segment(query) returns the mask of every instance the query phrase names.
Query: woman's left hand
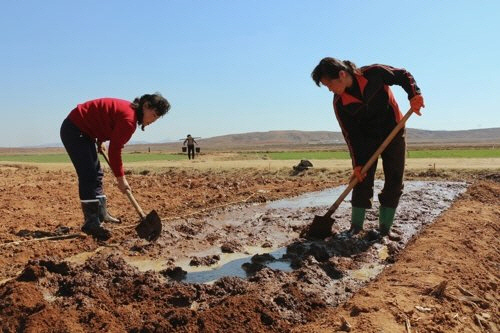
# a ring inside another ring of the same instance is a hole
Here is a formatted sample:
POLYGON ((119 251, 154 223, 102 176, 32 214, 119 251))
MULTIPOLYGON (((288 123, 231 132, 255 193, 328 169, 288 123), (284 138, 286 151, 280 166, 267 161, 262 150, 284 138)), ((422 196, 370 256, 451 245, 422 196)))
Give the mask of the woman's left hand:
POLYGON ((125 177, 126 176, 121 176, 123 177, 117 177, 118 187, 122 193, 126 194, 127 191, 131 191, 131 189, 125 177))
POLYGON ((413 112, 420 116, 421 116, 421 114, 420 109, 424 107, 425 107, 424 102, 423 96, 421 95, 416 95, 410 99, 410 105, 413 112))

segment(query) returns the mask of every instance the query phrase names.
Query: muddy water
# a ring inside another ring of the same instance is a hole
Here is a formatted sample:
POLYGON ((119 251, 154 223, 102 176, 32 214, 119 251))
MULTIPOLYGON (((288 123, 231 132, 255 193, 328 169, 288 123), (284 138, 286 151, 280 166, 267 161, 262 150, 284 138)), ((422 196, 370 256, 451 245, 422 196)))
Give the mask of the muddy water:
MULTIPOLYGON (((210 283, 224 276, 232 276, 241 278, 245 278, 252 275, 252 272, 245 268, 247 264, 252 264, 254 256, 250 255, 247 255, 243 257, 231 260, 207 270, 207 267, 202 267, 195 270, 185 266, 184 267, 188 272, 182 281, 189 283, 210 283)), ((271 269, 286 271, 291 271, 290 261, 286 259, 280 259, 286 254, 286 248, 281 248, 271 252, 267 252, 265 248, 258 248, 255 254, 269 254, 274 259, 266 260, 262 264, 271 269)), ((222 260, 223 263, 226 260, 222 260)))
MULTIPOLYGON (((378 200, 375 194, 372 209, 368 210, 364 232, 351 238, 345 233, 350 223, 350 196, 343 202, 334 214, 333 236, 321 241, 310 241, 299 238, 300 231, 312 221, 314 215, 322 215, 343 191, 344 187, 309 193, 296 197, 268 203, 232 207, 199 221, 184 220, 171 223, 167 230, 170 234, 161 238, 158 245, 165 250, 164 254, 153 258, 135 254, 132 256, 122 253, 126 262, 143 272, 150 271, 163 272, 176 267, 178 275, 172 278, 187 283, 210 283, 222 277, 232 277, 247 278, 266 268, 286 272, 314 267, 323 271, 326 276, 320 285, 351 284, 351 289, 377 276, 386 265, 390 264, 411 239, 426 225, 431 223, 445 210, 449 207, 455 198, 466 190, 467 184, 463 182, 441 182, 414 181, 405 183, 404 193, 401 198, 391 237, 373 239, 367 231, 378 228, 378 200), (207 238, 213 238, 212 242, 202 242, 207 238), (199 264, 192 264, 195 258, 199 264), (178 248, 170 253, 170 248, 178 248), (169 230, 181 230, 175 233, 169 230)), ((99 248, 95 251, 68 258, 68 262, 82 263, 99 252, 113 252, 113 248, 99 248)), ((382 181, 376 181, 374 192, 379 193, 383 185, 382 181)))
MULTIPOLYGON (((289 272, 311 264, 311 260, 320 265, 329 264, 322 268, 337 284, 339 279, 355 283, 367 281, 378 275, 387 264, 395 260, 397 253, 426 225, 431 223, 445 210, 449 207, 455 198, 466 190, 467 184, 462 182, 441 182, 414 181, 405 183, 404 193, 401 198, 391 237, 382 239, 373 239, 368 233, 364 232, 354 237, 349 237, 343 232, 349 228, 350 214, 350 196, 343 202, 333 216, 336 222, 333 227, 334 235, 324 241, 312 242, 298 238, 300 231, 313 220, 314 215, 322 215, 345 188, 341 187, 306 194, 297 197, 268 203, 234 207, 205 219, 196 232, 190 232, 190 237, 195 244, 197 240, 213 237, 214 241, 207 247, 189 246, 189 241, 185 240, 185 248, 175 258, 159 257, 154 259, 137 256, 125 258, 127 262, 143 271, 151 270, 160 271, 173 266, 180 268, 184 273, 179 279, 188 283, 204 283, 211 282, 225 276, 232 276, 246 278, 265 268, 289 272), (206 258, 216 256, 215 262, 205 265, 190 265, 193 258, 206 258), (221 249, 225 241, 232 243, 233 249, 228 253, 221 249), (267 254, 272 255, 263 259, 257 255, 267 254)), ((375 194, 373 208, 367 211, 365 230, 376 229, 378 225, 378 200, 375 194)), ((383 185, 382 181, 376 181, 374 192, 379 193, 383 185)), ((191 225, 189 221, 178 221, 178 226, 191 225)), ((163 245, 169 247, 168 241, 163 245)))

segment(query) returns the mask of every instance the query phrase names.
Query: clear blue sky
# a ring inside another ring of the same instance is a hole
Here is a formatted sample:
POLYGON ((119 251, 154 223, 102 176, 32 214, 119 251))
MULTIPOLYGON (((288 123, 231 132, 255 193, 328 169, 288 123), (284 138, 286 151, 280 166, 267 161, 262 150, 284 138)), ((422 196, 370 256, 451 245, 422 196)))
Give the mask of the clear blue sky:
MULTIPOLYGON (((420 1, 382 0, 373 1, 355 0, 296 1, 292 0, 214 0, 210 1, 170 0, 157 1, 79 0, 24 0, 2 2, 0 17, 0 112, 1 118, 0 147, 11 147, 59 142, 60 123, 77 103, 100 97, 116 97, 130 100, 145 93, 159 91, 171 102, 172 108, 169 114, 142 131, 137 130, 131 140, 153 142, 183 138, 188 133, 206 138, 226 134, 275 130, 317 130, 340 131, 331 107, 332 95, 325 89, 316 87, 309 75, 322 57, 329 56, 351 60, 359 66, 380 63, 405 68, 413 74, 423 93, 426 103, 423 116, 410 118, 408 127, 432 130, 450 130, 500 127, 499 89, 500 85, 500 1, 424 0, 420 1)), ((405 112, 409 106, 402 88, 393 87, 401 108, 405 112)))

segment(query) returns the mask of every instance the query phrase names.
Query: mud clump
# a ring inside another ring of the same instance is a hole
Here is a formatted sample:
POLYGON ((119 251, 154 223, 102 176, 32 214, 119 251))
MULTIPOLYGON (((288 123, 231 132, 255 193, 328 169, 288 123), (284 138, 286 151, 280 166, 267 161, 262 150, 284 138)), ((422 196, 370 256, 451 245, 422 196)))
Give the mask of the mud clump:
POLYGON ((247 200, 247 203, 264 203, 268 201, 268 200, 265 195, 260 194, 260 195, 253 196, 247 200))
POLYGON ((235 241, 228 241, 221 245, 221 251, 224 253, 230 253, 241 252, 243 248, 241 244, 239 242, 235 241))
POLYGON ((28 262, 28 263, 22 272, 17 278, 18 281, 26 281, 24 282, 32 281, 36 281, 46 275, 46 272, 57 273, 64 276, 69 274, 70 269, 69 265, 65 262, 58 263, 53 260, 49 259, 47 260, 32 260, 28 262))
POLYGON ((199 257, 192 257, 192 258, 189 264, 191 266, 209 266, 215 264, 220 261, 220 256, 218 255, 209 255, 211 256, 199 257))
POLYGON ((242 267, 247 274, 248 275, 250 276, 261 270, 266 267, 265 265, 258 263, 253 262, 251 263, 246 263, 242 264, 242 267))
POLYGON ((65 226, 58 226, 55 231, 35 230, 22 229, 17 232, 16 236, 27 238, 35 238, 54 237, 66 235, 70 232, 70 228, 69 228, 65 226))
POLYGON ((36 281, 40 278, 44 276, 45 276, 45 271, 44 267, 32 265, 28 265, 17 278, 18 281, 23 281, 27 282, 32 281, 36 281))
POLYGON ((261 246, 261 247, 266 248, 271 248, 273 247, 273 243, 270 241, 265 241, 261 246))
POLYGON ((272 255, 268 253, 264 253, 266 254, 257 254, 252 257, 251 260, 254 263, 258 263, 262 264, 276 260, 276 258, 272 255))
POLYGON ((236 295, 242 295, 247 293, 250 288, 250 284, 245 280, 239 278, 233 277, 224 277, 214 282, 213 286, 202 285, 202 287, 206 293, 213 296, 236 295))
POLYGON ((179 281, 180 281, 186 278, 187 272, 185 271, 180 267, 175 267, 171 268, 168 268, 160 271, 160 275, 161 274, 174 280, 179 281))
POLYGON ((494 173, 488 174, 484 176, 485 179, 493 181, 498 182, 500 183, 500 172, 498 173, 494 173))

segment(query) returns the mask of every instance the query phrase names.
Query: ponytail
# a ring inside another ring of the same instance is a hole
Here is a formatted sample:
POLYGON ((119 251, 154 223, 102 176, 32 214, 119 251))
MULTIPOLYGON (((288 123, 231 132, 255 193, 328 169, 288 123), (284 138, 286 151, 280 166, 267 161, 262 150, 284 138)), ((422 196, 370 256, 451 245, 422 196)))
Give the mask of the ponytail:
POLYGON ((352 75, 356 74, 360 74, 360 72, 356 65, 352 62, 348 60, 343 60, 345 61, 342 61, 346 68, 346 71, 350 73, 352 75))
POLYGON ((342 61, 335 58, 329 57, 325 57, 320 62, 315 68, 311 74, 311 76, 316 85, 320 86, 321 80, 324 76, 330 79, 337 79, 341 70, 345 71, 352 75, 361 73, 353 62, 346 60, 342 61))

